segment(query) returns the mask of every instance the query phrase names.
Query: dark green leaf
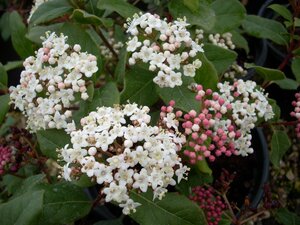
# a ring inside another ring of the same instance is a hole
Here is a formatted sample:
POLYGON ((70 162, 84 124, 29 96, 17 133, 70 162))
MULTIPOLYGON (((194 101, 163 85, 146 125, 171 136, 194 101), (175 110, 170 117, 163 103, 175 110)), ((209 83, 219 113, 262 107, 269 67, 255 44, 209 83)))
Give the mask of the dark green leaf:
POLYGON ((259 75, 266 81, 282 80, 286 78, 284 73, 282 71, 275 69, 268 68, 254 65, 252 64, 247 64, 246 62, 245 67, 246 68, 254 68, 256 71, 258 75, 259 75))
POLYGON ((299 225, 300 223, 300 217, 296 214, 292 212, 285 208, 281 208, 277 210, 275 214, 275 217, 278 222, 283 225, 299 225))
POLYGON ((50 185, 40 185, 38 188, 45 191, 43 210, 42 214, 39 220, 39 225, 60 225, 69 224, 83 217, 88 214, 90 210, 92 205, 83 191, 83 189, 77 186, 67 182, 50 185))
POLYGON ((274 116, 271 120, 272 121, 276 122, 280 119, 281 111, 280 107, 278 106, 276 101, 272 99, 268 99, 269 102, 272 107, 273 111, 275 115, 274 116))
POLYGON ((10 127, 11 126, 15 123, 15 119, 12 117, 8 115, 6 119, 0 127, 0 136, 2 136, 8 132, 10 127))
POLYGON ((296 27, 300 27, 300 19, 298 18, 294 18, 294 26, 296 27))
POLYGON ((50 21, 54 19, 65 15, 72 12, 72 8, 73 9, 68 0, 53 0, 45 2, 39 6, 33 14, 30 20, 30 24, 36 25, 50 21))
POLYGON ((132 218, 142 225, 153 225, 154 220, 156 225, 165 225, 169 224, 176 225, 203 225, 207 224, 204 214, 200 207, 185 197, 176 193, 167 193, 165 197, 161 200, 152 201, 153 197, 152 193, 149 191, 146 193, 139 194, 135 192, 131 191, 131 196, 133 200, 143 204, 137 208, 137 212, 130 215, 132 218))
POLYGON ((155 91, 154 92, 156 84, 152 81, 155 75, 154 73, 146 69, 136 66, 135 66, 130 69, 130 71, 126 74, 125 79, 124 89, 121 94, 121 103, 127 103, 125 102, 129 100, 129 102, 133 103, 134 102, 140 105, 145 105, 150 106, 154 104, 158 99, 159 98, 155 91))
POLYGON ((224 33, 232 30, 240 26, 246 14, 246 11, 243 5, 237 0, 217 0, 212 3, 211 8, 215 11, 216 17, 216 22, 212 30, 219 33, 224 33))
POLYGON ((5 88, 7 87, 7 83, 8 79, 7 73, 4 66, 3 67, 2 63, 0 63, 0 90, 1 88, 5 88))
POLYGON ((40 148, 40 149, 45 156, 55 159, 57 159, 57 154, 56 150, 59 149, 63 148, 64 146, 70 142, 70 137, 66 132, 62 130, 53 129, 49 129, 47 130, 41 130, 37 132, 37 138, 40 148))
POLYGON ((234 31, 229 32, 232 34, 232 41, 237 48, 241 48, 245 50, 248 55, 249 51, 249 48, 247 40, 238 32, 234 30, 234 31))
POLYGON ((186 5, 186 1, 182 0, 173 0, 169 3, 168 7, 171 13, 174 18, 181 18, 186 17, 188 23, 193 25, 197 25, 205 29, 206 30, 210 30, 214 25, 216 21, 215 13, 214 12, 206 2, 202 1, 199 2, 199 8, 195 8, 195 10, 190 10, 190 8, 186 5))
POLYGON ((40 215, 42 211, 44 191, 37 191, 33 192, 29 192, 14 199, 6 203, 0 205, 0 224, 7 225, 33 225, 37 224, 40 215))
POLYGON ((198 57, 202 62, 202 66, 196 71, 196 75, 194 78, 197 83, 202 85, 205 89, 210 88, 215 89, 217 85, 218 80, 218 76, 217 71, 213 64, 208 60, 204 54, 199 54, 198 57))
POLYGON ((275 167, 279 167, 279 164, 281 159, 291 145, 290 139, 289 138, 286 132, 279 130, 275 130, 272 136, 271 143, 271 150, 270 159, 271 161, 275 167))
POLYGON ((277 4, 273 4, 267 7, 270 8, 280 15, 284 18, 289 21, 292 21, 293 19, 292 13, 290 12, 286 6, 277 4))
POLYGON ((0 125, 4 119, 5 118, 8 111, 10 107, 9 104, 10 99, 9 94, 4 95, 0 96, 0 125))
POLYGON ((119 0, 99 0, 98 3, 97 7, 100 9, 104 9, 114 11, 121 15, 121 16, 125 18, 132 17, 135 13, 139 13, 140 11, 139 9, 134 6, 130 4, 125 1, 119 0))
POLYGON ((107 26, 107 20, 106 18, 103 22, 103 18, 98 17, 95 15, 89 13, 83 10, 79 9, 75 9, 70 17, 79 23, 86 24, 101 25, 106 24, 107 26))
POLYGON ((27 32, 26 26, 24 25, 22 17, 15 11, 13 11, 10 15, 9 25, 11 30, 11 38, 13 46, 17 53, 23 58, 33 55, 34 52, 32 44, 25 36, 27 32))
POLYGON ((120 100, 120 95, 116 85, 114 82, 109 82, 101 88, 99 89, 95 89, 94 93, 94 97, 92 101, 90 102, 84 101, 80 104, 80 108, 78 111, 74 112, 74 114, 73 118, 74 118, 76 123, 79 123, 80 119, 83 117, 88 115, 91 111, 95 111, 97 108, 102 106, 111 107, 115 104, 119 104, 120 100))
MULTIPOLYGON (((3 176, 2 175, 2 180, 0 184, 5 192, 6 192, 10 195, 16 192, 21 185, 23 181, 23 179, 19 177, 13 175, 7 174, 3 176)), ((1 203, 0 206, 1 208, 1 203)))
POLYGON ((286 45, 288 42, 288 36, 287 31, 282 24, 274 20, 268 19, 253 15, 247 15, 242 24, 243 27, 246 32, 251 35, 260 38, 264 38, 269 39, 276 43, 280 45, 286 45))
POLYGON ((185 82, 184 81, 182 86, 177 86, 173 88, 159 88, 157 85, 156 90, 157 92, 164 102, 167 104, 172 100, 176 101, 175 107, 180 109, 186 112, 188 112, 191 110, 195 110, 199 112, 201 104, 197 101, 195 99, 196 93, 191 91, 187 86, 189 85, 185 82))
POLYGON ((233 52, 235 51, 228 50, 218 46, 211 44, 205 44, 203 48, 204 48, 205 55, 209 61, 210 61, 214 64, 216 71, 217 69, 218 74, 220 74, 226 71, 235 61, 237 57, 237 53, 233 52))
POLYGON ((1 17, 0 21, 0 25, 1 35, 3 39, 3 40, 7 41, 10 36, 11 33, 9 24, 11 23, 9 22, 10 16, 10 12, 5 12, 1 17))
POLYGON ((26 33, 26 37, 30 40, 35 43, 40 44, 44 41, 41 40, 41 37, 44 37, 46 32, 48 31, 53 32, 57 32, 55 33, 59 34, 59 30, 63 25, 65 23, 55 23, 57 24, 53 24, 45 26, 39 26, 29 27, 29 30, 27 34, 26 33))
POLYGON ((7 71, 22 67, 23 65, 23 61, 11 61, 7 62, 4 66, 4 69, 7 71))
POLYGON ((198 11, 200 7, 200 1, 198 0, 183 0, 183 4, 188 7, 188 9, 192 11, 193 12, 198 12, 198 11))
POLYGON ((123 225, 122 219, 120 218, 116 219, 106 220, 99 221, 93 224, 94 225, 123 225))
POLYGON ((294 75, 294 76, 299 83, 300 81, 300 57, 295 57, 292 59, 292 63, 291 65, 292 71, 294 75))
POLYGON ((127 55, 126 46, 124 46, 121 50, 119 56, 119 57, 114 74, 115 78, 116 76, 117 83, 123 85, 124 81, 126 66, 127 59, 127 55))
POLYGON ((26 192, 28 192, 32 191, 35 186, 43 182, 45 178, 45 175, 43 174, 39 174, 37 175, 31 176, 23 180, 21 185, 17 188, 17 190, 12 197, 15 198, 21 195, 26 194, 26 192))
POLYGON ((278 80, 274 81, 274 83, 278 85, 280 88, 288 90, 297 90, 297 89, 299 86, 299 82, 298 82, 294 80, 289 78, 284 78, 286 79, 278 80))

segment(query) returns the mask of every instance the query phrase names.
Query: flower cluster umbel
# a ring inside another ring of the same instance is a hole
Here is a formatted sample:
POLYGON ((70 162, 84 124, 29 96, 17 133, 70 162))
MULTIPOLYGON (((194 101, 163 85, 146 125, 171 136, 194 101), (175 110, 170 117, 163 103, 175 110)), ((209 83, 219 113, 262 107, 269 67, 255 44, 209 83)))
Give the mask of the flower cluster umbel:
POLYGON ((133 189, 139 191, 146 192, 150 186, 154 192, 154 198, 162 198, 167 191, 166 186, 177 184, 173 176, 177 176, 178 182, 185 177, 186 172, 190 169, 182 165, 181 160, 177 154, 185 140, 185 137, 174 129, 166 129, 161 126, 150 126, 149 123, 151 118, 148 114, 149 108, 145 106, 139 108, 137 104, 128 104, 112 107, 100 107, 95 111, 91 112, 88 116, 81 119, 82 129, 71 132, 71 147, 67 146, 61 150, 61 156, 66 163, 64 167, 63 177, 67 180, 71 180, 71 177, 84 173, 103 187, 102 194, 104 194, 106 202, 115 201, 123 208, 123 214, 128 214, 141 204, 133 201, 129 195, 129 191, 133 189))
POLYGON ((126 25, 127 31, 131 36, 127 44, 127 51, 133 53, 129 59, 129 64, 134 65, 139 60, 148 64, 149 70, 157 72, 157 76, 152 80, 161 87, 173 87, 182 85, 182 75, 190 77, 194 77, 197 69, 201 68, 202 62, 196 58, 197 53, 203 52, 202 46, 191 39, 190 33, 187 29, 188 24, 185 19, 178 19, 169 23, 165 20, 160 19, 159 15, 153 15, 149 13, 143 14, 135 14, 133 18, 128 20, 128 24, 126 25))
POLYGON ((10 88, 10 95, 11 101, 27 118, 27 127, 30 131, 35 132, 41 129, 53 128, 70 130, 74 129, 75 126, 71 119, 72 115, 71 109, 76 101, 76 95, 78 100, 81 99, 85 100, 89 97, 87 90, 89 83, 89 78, 98 70, 96 56, 81 51, 81 46, 77 44, 72 47, 66 43, 67 37, 62 34, 58 36, 54 33, 47 33, 45 38, 43 38, 43 47, 38 50, 35 57, 31 56, 26 59, 23 64, 25 69, 21 74, 20 85, 10 88))
POLYGON ((193 110, 184 115, 184 122, 182 126, 185 130, 185 134, 189 136, 189 146, 183 153, 189 157, 191 163, 196 163, 197 160, 201 160, 205 157, 208 157, 210 161, 214 161, 216 156, 226 155, 231 156, 232 154, 244 156, 253 153, 251 142, 252 137, 251 130, 255 127, 255 123, 260 119, 268 120, 272 118, 274 114, 271 105, 268 103, 267 96, 262 90, 258 88, 255 82, 249 81, 237 80, 232 85, 227 82, 218 84, 218 89, 215 93, 211 89, 203 90, 202 86, 198 84, 196 99, 202 103, 200 114, 193 110))

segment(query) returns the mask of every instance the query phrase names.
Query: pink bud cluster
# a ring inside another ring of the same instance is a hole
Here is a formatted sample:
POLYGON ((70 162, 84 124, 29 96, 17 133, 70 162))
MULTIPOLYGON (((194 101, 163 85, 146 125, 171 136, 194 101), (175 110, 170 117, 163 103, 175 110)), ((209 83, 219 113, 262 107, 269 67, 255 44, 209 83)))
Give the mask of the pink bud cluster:
POLYGON ((300 137, 300 93, 296 93, 295 95, 296 99, 297 100, 292 102, 293 107, 295 107, 293 112, 290 113, 291 116, 296 118, 298 121, 298 122, 295 129, 296 134, 299 139, 300 137))
POLYGON ((191 164, 195 164, 198 160, 202 160, 206 156, 210 161, 214 161, 216 157, 223 155, 230 156, 233 154, 238 154, 235 148, 234 140, 240 137, 241 133, 229 118, 230 111, 232 110, 232 105, 224 100, 221 96, 210 89, 204 91, 202 86, 198 84, 197 89, 198 93, 195 99, 202 102, 202 109, 199 114, 194 110, 192 110, 188 113, 184 115, 184 122, 182 125, 185 130, 185 134, 189 136, 189 142, 188 144, 190 148, 185 150, 184 154, 189 157, 191 164))
POLYGON ((0 146, 0 175, 2 175, 7 171, 15 171, 17 169, 15 165, 15 158, 14 153, 11 148, 2 146, 0 146))
POLYGON ((197 186, 192 189, 193 194, 190 197, 190 199, 198 204, 203 210, 205 214, 208 224, 209 225, 218 225, 221 218, 223 212, 226 207, 222 200, 221 196, 216 196, 214 192, 213 188, 209 187, 208 189, 203 188, 205 187, 197 186))

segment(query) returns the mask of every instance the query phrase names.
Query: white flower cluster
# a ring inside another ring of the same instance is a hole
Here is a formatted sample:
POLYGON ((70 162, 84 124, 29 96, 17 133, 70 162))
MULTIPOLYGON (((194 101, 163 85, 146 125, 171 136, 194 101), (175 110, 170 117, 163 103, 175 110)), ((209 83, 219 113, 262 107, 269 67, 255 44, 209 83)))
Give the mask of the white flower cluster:
POLYGON ((128 214, 141 204, 133 201, 129 196, 129 190, 134 189, 138 191, 146 192, 150 186, 154 191, 154 198, 162 198, 167 191, 166 186, 177 184, 173 176, 177 176, 178 182, 184 178, 189 169, 181 164, 181 160, 177 154, 185 140, 184 136, 178 133, 156 126, 150 126, 149 123, 151 118, 148 114, 149 108, 145 106, 140 108, 135 104, 127 104, 123 106, 107 107, 102 107, 92 112, 81 120, 82 129, 71 132, 71 139, 72 147, 66 146, 61 151, 61 155, 67 164, 64 167, 63 177, 67 180, 71 180, 72 170, 80 171, 104 187, 102 192, 105 196, 105 202, 116 201, 123 209, 123 213, 128 214))
POLYGON ((132 37, 130 37, 127 43, 127 52, 133 52, 129 60, 129 65, 134 65, 138 59, 145 63, 149 63, 149 71, 157 71, 157 76, 152 80, 161 87, 173 87, 182 85, 182 75, 190 77, 194 77, 197 69, 201 67, 202 63, 199 59, 195 59, 198 52, 203 52, 202 46, 191 39, 190 32, 185 28, 189 25, 185 19, 178 19, 168 24, 165 20, 160 19, 158 15, 153 15, 149 13, 143 14, 135 14, 133 18, 128 20, 128 24, 126 25, 127 31, 132 37))
POLYGON ((229 82, 219 83, 218 87, 220 95, 226 102, 231 104, 232 110, 232 119, 237 127, 240 132, 241 130, 241 135, 235 142, 235 147, 238 151, 238 155, 246 156, 249 154, 253 153, 253 149, 250 147, 252 138, 251 131, 255 126, 255 123, 261 118, 266 121, 270 119, 274 116, 273 110, 267 99, 267 94, 264 93, 263 89, 258 87, 254 81, 250 81, 236 80, 233 85, 230 85, 229 82))
POLYGON ((247 76, 247 69, 246 71, 243 67, 239 66, 235 61, 230 67, 229 70, 224 73, 224 77, 227 78, 234 80, 237 78, 244 77, 246 74, 247 76))
POLYGON ((43 38, 43 47, 38 50, 35 57, 31 56, 26 59, 23 64, 25 69, 21 74, 20 84, 16 87, 10 87, 10 95, 11 101, 15 106, 15 108, 19 108, 27 118, 27 127, 30 131, 34 132, 41 129, 53 128, 62 129, 66 129, 67 132, 75 128, 75 123, 71 121, 72 113, 71 109, 74 105, 75 101, 81 99, 85 100, 89 97, 87 93, 88 79, 98 70, 96 56, 81 51, 81 46, 76 44, 73 48, 66 43, 67 37, 62 34, 58 36, 54 33, 47 33, 45 38, 43 38))
POLYGON ((34 3, 29 14, 29 16, 27 20, 27 22, 30 22, 30 20, 32 16, 39 6, 46 2, 50 1, 52 0, 34 0, 34 3))
MULTIPOLYGON (((109 43, 117 54, 119 54, 119 50, 124 46, 122 42, 116 42, 115 40, 112 36, 112 34, 110 34, 108 41, 109 43)), ((109 60, 113 58, 113 54, 109 48, 104 45, 101 45, 100 47, 101 55, 105 56, 105 59, 109 60)))
POLYGON ((226 49, 235 49, 235 46, 232 41, 232 34, 228 32, 223 34, 216 33, 218 34, 209 34, 208 38, 211 43, 218 46, 223 48, 226 49))

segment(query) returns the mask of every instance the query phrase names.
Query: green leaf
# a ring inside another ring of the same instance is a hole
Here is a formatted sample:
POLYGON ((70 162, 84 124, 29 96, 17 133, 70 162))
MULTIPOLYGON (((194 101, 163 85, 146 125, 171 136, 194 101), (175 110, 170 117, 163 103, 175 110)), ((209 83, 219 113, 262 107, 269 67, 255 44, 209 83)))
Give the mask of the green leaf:
POLYGON ((295 17, 294 20, 294 26, 296 27, 300 27, 300 19, 295 17))
POLYGON ((7 62, 4 66, 4 68, 7 72, 8 71, 18 68, 23 67, 23 61, 11 61, 7 62))
POLYGON ((282 71, 275 69, 268 68, 254 65, 252 64, 245 63, 245 68, 254 68, 256 71, 258 75, 259 75, 266 81, 282 80, 286 78, 284 73, 282 71))
POLYGON ((45 175, 43 174, 36 174, 38 175, 31 176, 23 180, 21 186, 20 184, 17 190, 12 197, 13 198, 15 198, 21 195, 26 194, 26 192, 30 192, 35 186, 43 182, 45 178, 45 175))
POLYGON ((273 99, 268 99, 269 102, 272 107, 273 111, 275 115, 274 116, 270 121, 275 122, 276 122, 280 119, 281 111, 280 107, 278 106, 276 101, 273 99))
POLYGON ((36 188, 45 191, 43 209, 41 217, 39 219, 39 225, 60 225, 69 224, 83 217, 88 214, 90 210, 92 205, 83 191, 83 189, 77 186, 67 182, 63 182, 50 185, 46 184, 41 184, 36 188))
POLYGON ((191 10, 193 12, 198 12, 200 5, 200 1, 198 0, 183 0, 183 4, 189 8, 189 10, 191 10))
POLYGON ((7 112, 8 112, 10 107, 9 103, 10 99, 9 94, 4 95, 0 96, 0 125, 6 116, 7 112))
POLYGON ((44 37, 46 32, 48 31, 53 32, 57 32, 55 33, 59 34, 59 30, 63 25, 65 23, 55 23, 57 24, 53 24, 45 26, 39 26, 29 27, 29 30, 27 34, 26 33, 26 38, 27 38, 33 42, 39 44, 40 44, 44 41, 41 40, 41 37, 44 37))
POLYGON ((215 11, 216 17, 216 22, 212 30, 219 33, 224 33, 232 30, 240 26, 246 14, 246 10, 244 6, 237 0, 217 0, 212 3, 211 8, 215 11))
POLYGON ((124 89, 121 93, 121 103, 126 103, 129 99, 129 102, 133 103, 134 102, 140 105, 145 105, 150 106, 154 104, 159 98, 159 97, 155 91, 154 92, 156 84, 152 81, 155 75, 154 73, 146 69, 136 66, 132 67, 131 67, 130 71, 126 74, 125 79, 124 89))
POLYGON ((84 24, 102 25, 103 25, 107 23, 107 19, 103 21, 103 18, 101 18, 95 15, 89 13, 83 10, 79 9, 75 9, 70 17, 79 23, 84 24))
POLYGON ((213 63, 218 74, 220 74, 226 71, 235 61, 237 57, 237 53, 233 52, 235 51, 228 50, 218 46, 211 44, 205 44, 203 47, 207 59, 213 63))
POLYGON ((249 48, 247 40, 237 31, 234 30, 230 32, 232 35, 232 41, 235 45, 237 48, 241 48, 245 50, 248 55, 249 51, 249 48))
POLYGON ((203 225, 207 224, 204 214, 200 207, 185 197, 176 193, 167 193, 165 197, 161 200, 152 201, 153 197, 152 193, 149 191, 146 193, 139 194, 135 192, 131 191, 131 198, 135 201, 141 203, 142 205, 138 207, 136 213, 129 215, 140 224, 143 225, 153 225, 154 220, 156 225, 165 225, 169 224, 176 225, 203 225))
POLYGON ((299 225, 300 223, 300 217, 296 214, 292 212, 285 208, 281 208, 277 210, 275 214, 275 217, 278 222, 283 225, 299 225))
POLYGON ((169 3, 168 7, 171 13, 174 18, 181 18, 186 17, 188 23, 192 25, 197 25, 201 27, 206 30, 210 30, 214 25, 216 21, 216 17, 214 12, 211 8, 206 2, 202 1, 201 1, 196 5, 194 10, 190 10, 190 4, 188 7, 186 1, 182 0, 173 0, 169 3), (198 4, 198 8, 196 8, 197 6, 198 4))
POLYGON ((294 57, 292 60, 291 68, 294 75, 294 76, 299 83, 300 81, 300 57, 294 57))
POLYGON ((288 42, 288 36, 287 31, 282 24, 274 20, 268 19, 253 15, 247 15, 242 24, 244 30, 250 35, 260 38, 265 38, 271 40, 277 44, 282 45, 286 45, 288 42))
POLYGON ((68 0, 53 0, 45 2, 39 6, 33 14, 30 20, 30 24, 36 25, 50 21, 54 19, 65 15, 71 13, 73 8, 68 0))
POLYGON ((197 162, 195 166, 198 171, 205 174, 211 175, 212 173, 212 171, 208 165, 206 160, 204 159, 202 160, 197 162))
POLYGON ((10 127, 11 126, 15 123, 15 119, 12 117, 8 115, 6 119, 0 127, 0 136, 2 136, 8 132, 10 127))
POLYGON ((288 149, 290 148, 291 144, 290 140, 286 132, 279 130, 275 130, 272 136, 271 143, 271 150, 270 159, 271 161, 275 167, 279 167, 279 164, 281 159, 288 149))
POLYGON ((14 48, 20 57, 25 58, 29 56, 33 55, 34 52, 32 44, 25 36, 27 32, 26 26, 24 25, 22 17, 15 11, 13 11, 10 15, 9 24, 11 31, 11 40, 14 48))
POLYGON ((5 88, 7 87, 7 83, 8 79, 7 73, 4 66, 3 66, 1 62, 0 63, 0 90, 1 88, 5 88))
POLYGON ((88 84, 87 89, 87 93, 89 97, 88 97, 87 101, 92 102, 94 94, 95 88, 94 87, 94 83, 92 82, 88 84))
POLYGON ((124 46, 121 50, 119 56, 115 71, 114 72, 114 77, 116 77, 117 83, 123 85, 124 81, 125 73, 126 69, 127 55, 126 46, 124 46))
POLYGON ((0 20, 0 25, 1 35, 3 39, 3 40, 7 41, 10 36, 11 33, 9 23, 10 25, 9 19, 10 21, 10 12, 4 12, 0 20))
POLYGON ((41 152, 46 156, 55 159, 57 159, 57 154, 56 150, 59 149, 63 148, 64 146, 70 142, 70 137, 66 132, 62 130, 53 129, 49 129, 47 130, 41 130, 37 132, 37 140, 39 144, 41 152))
POLYGON ((104 220, 99 221, 93 224, 94 225, 123 225, 122 218, 117 218, 119 219, 104 220))
POLYGON ((130 4, 125 1, 119 0, 99 0, 97 6, 100 9, 102 9, 114 11, 121 15, 121 16, 125 18, 132 17, 135 13, 139 13, 140 11, 139 9, 134 6, 130 4))
POLYGON ((297 90, 297 89, 299 86, 299 82, 298 82, 294 80, 289 78, 284 78, 286 79, 278 80, 274 81, 274 83, 278 85, 281 88, 287 90, 297 90))
POLYGON ((291 22, 293 19, 292 13, 290 12, 286 6, 277 4, 273 4, 267 7, 270 8, 281 16, 287 20, 291 22))
MULTIPOLYGON (((7 174, 3 176, 2 177, 2 181, 0 182, 0 186, 2 187, 4 191, 8 193, 8 195, 10 195, 16 192, 21 185, 23 181, 23 179, 19 177, 14 176, 14 175, 7 174)), ((1 208, 1 203, 0 206, 1 208)))
POLYGON ((207 59, 205 55, 201 53, 202 54, 198 54, 198 58, 202 61, 202 65, 196 72, 196 74, 194 78, 197 83, 202 85, 205 89, 212 88, 210 89, 215 89, 217 85, 218 80, 218 76, 217 71, 213 64, 207 59))
POLYGON ((0 224, 11 225, 36 225, 38 221, 40 215, 42 211, 44 191, 37 191, 33 192, 29 192, 14 199, 6 203, 0 205, 0 224))
POLYGON ((181 86, 177 86, 173 88, 159 88, 157 85, 156 90, 157 92, 164 102, 166 104, 168 104, 171 100, 175 100, 176 104, 175 103, 175 107, 180 109, 186 112, 190 112, 188 111, 193 110, 199 112, 201 106, 200 102, 199 102, 195 100, 196 93, 193 92, 188 88, 186 83, 185 83, 181 86))
POLYGON ((95 89, 94 92, 94 96, 92 101, 90 102, 86 101, 82 101, 80 105, 80 109, 74 113, 73 117, 76 123, 79 123, 80 119, 83 117, 88 115, 91 111, 95 111, 98 107, 106 106, 107 107, 111 107, 115 104, 119 104, 120 100, 120 94, 115 83, 113 82, 109 82, 99 89, 95 89))

